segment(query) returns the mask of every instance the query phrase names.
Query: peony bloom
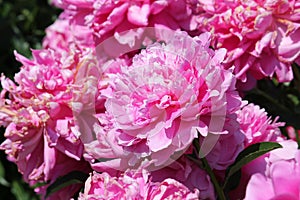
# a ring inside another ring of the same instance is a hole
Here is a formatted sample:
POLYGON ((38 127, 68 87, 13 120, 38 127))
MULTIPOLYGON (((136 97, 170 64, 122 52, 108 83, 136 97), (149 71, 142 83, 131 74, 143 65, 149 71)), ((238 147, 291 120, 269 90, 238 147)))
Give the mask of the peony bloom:
POLYGON ((240 100, 234 88, 235 81, 231 72, 223 69, 220 64, 225 53, 222 49, 215 52, 208 48, 209 34, 204 34, 193 39, 183 32, 177 32, 163 44, 156 43, 149 46, 139 54, 134 57, 130 66, 121 66, 119 73, 106 73, 109 78, 107 88, 100 92, 106 99, 105 105, 107 117, 99 116, 100 125, 94 127, 97 139, 85 144, 87 154, 92 155, 94 160, 106 158, 111 160, 104 162, 95 163, 95 169, 99 170, 110 163, 114 163, 111 167, 123 168, 139 166, 140 162, 144 160, 152 160, 154 167, 161 166, 178 158, 190 145, 193 139, 198 137, 198 131, 204 137, 211 134, 216 135, 225 134, 229 132, 223 129, 227 114, 234 112, 239 108, 240 100), (91 148, 90 144, 103 148, 91 148))
POLYGON ((93 36, 92 30, 88 27, 81 24, 73 24, 73 17, 74 11, 66 10, 60 14, 58 19, 51 25, 46 29, 46 35, 43 40, 43 48, 48 49, 46 48, 50 48, 58 52, 68 52, 71 50, 75 50, 83 52, 89 51, 89 49, 94 47, 93 36))
MULTIPOLYGON (((155 1, 151 0, 133 1, 118 1, 114 0, 104 1, 100 0, 94 1, 55 0, 51 2, 57 6, 64 9, 64 11, 70 14, 69 18, 71 30, 78 30, 75 36, 77 40, 84 41, 83 33, 89 36, 91 32, 94 37, 94 44, 87 45, 95 47, 100 44, 103 45, 104 51, 110 56, 116 57, 125 52, 129 52, 133 48, 141 48, 143 39, 147 35, 148 35, 146 27, 165 28, 173 30, 184 30, 190 32, 197 32, 197 26, 193 12, 189 1, 183 0, 169 0, 155 1)), ((92 40, 85 40, 84 44, 86 45, 92 40)))
POLYGON ((47 49, 49 48, 54 50, 57 52, 68 52, 70 48, 74 43, 74 37, 72 32, 70 28, 70 23, 68 19, 65 19, 64 14, 61 14, 59 18, 51 25, 45 30, 46 32, 46 36, 44 37, 42 45, 43 45, 43 48, 47 49))
POLYGON ((219 174, 223 174, 222 172, 225 172, 226 168, 234 162, 237 156, 244 148, 244 143, 245 137, 240 130, 239 125, 236 120, 234 115, 233 115, 225 119, 224 127, 223 129, 229 133, 223 134, 218 137, 216 142, 216 135, 210 135, 205 138, 200 138, 200 143, 204 146, 203 150, 204 152, 208 150, 207 155, 205 155, 208 162, 211 168, 215 170, 223 171, 219 174), (209 142, 204 142, 206 140, 209 142))
MULTIPOLYGON (((0 149, 5 151, 10 161, 15 162, 19 170, 23 175, 25 181, 33 184, 44 182, 50 184, 54 182, 57 178, 75 170, 89 172, 89 164, 82 159, 84 147, 80 137, 82 129, 77 121, 77 117, 88 108, 89 102, 88 96, 95 96, 86 91, 87 85, 91 86, 88 72, 82 80, 77 74, 86 68, 85 61, 91 69, 97 65, 89 57, 78 54, 72 55, 48 49, 49 50, 33 50, 33 60, 28 59, 16 53, 17 58, 23 65, 19 73, 15 75, 15 83, 2 75, 1 82, 3 89, 1 93, 0 124, 6 127, 5 136, 6 140, 0 145, 0 149), (82 109, 78 108, 80 104, 82 109)), ((71 197, 78 188, 78 186, 62 193, 71 197)), ((48 185, 37 190, 42 193, 48 185)))
POLYGON ((245 147, 246 146, 260 142, 269 141, 277 141, 282 140, 281 135, 281 131, 280 133, 279 127, 284 126, 285 123, 281 122, 277 122, 278 118, 277 116, 274 121, 272 121, 270 116, 269 118, 268 116, 264 109, 262 109, 258 106, 251 103, 247 105, 245 101, 245 104, 243 108, 237 112, 238 116, 237 120, 240 124, 241 128, 241 130, 246 137, 245 143, 245 147))
POLYGON ((96 36, 101 41, 107 37, 114 36, 121 44, 126 42, 129 46, 134 41, 134 37, 139 37, 140 33, 138 32, 129 32, 132 34, 122 35, 122 32, 140 27, 154 27, 158 26, 173 29, 171 30, 181 29, 188 31, 192 31, 196 29, 196 23, 188 4, 185 0, 166 0, 160 1, 145 0, 141 1, 110 1, 106 2, 102 1, 96 1, 93 6, 94 7, 92 27, 96 36))
POLYGON ((148 181, 148 173, 144 171, 140 172, 131 171, 127 171, 119 177, 111 177, 108 173, 104 172, 100 174, 94 171, 87 180, 85 184, 84 193, 80 193, 79 200, 100 200, 109 199, 111 200, 116 199, 116 200, 120 199, 124 200, 129 199, 145 199, 145 195, 149 184, 148 181))
MULTIPOLYGON (((3 89, 2 94, 9 94, 9 99, 4 100, 5 103, 0 110, 1 114, 10 116, 5 119, 7 125, 23 123, 22 117, 17 117, 17 115, 29 115, 26 113, 43 113, 42 119, 37 126, 37 122, 33 121, 34 126, 29 125, 33 131, 40 132, 48 137, 48 144, 52 147, 54 146, 63 153, 77 160, 81 159, 83 152, 83 146, 79 137, 79 128, 76 124, 74 117, 74 112, 71 103, 75 95, 76 91, 74 87, 76 80, 76 69, 79 64, 79 60, 78 55, 71 56, 61 55, 50 49, 48 50, 33 50, 33 59, 30 60, 16 53, 16 57, 23 65, 19 73, 15 74, 15 80, 18 86, 10 80, 2 76, 1 81, 3 89)), ((7 137, 11 134, 7 129, 7 137)), ((24 130, 20 130, 22 134, 27 132, 24 130)), ((29 128, 26 126, 22 128, 29 128)))
POLYGON ((247 186, 245 200, 252 199, 259 199, 263 200, 268 199, 299 199, 300 195, 300 169, 299 165, 300 157, 300 152, 297 148, 299 147, 295 141, 290 140, 288 141, 284 141, 279 143, 284 147, 281 149, 277 149, 270 152, 268 157, 265 158, 266 170, 261 173, 255 173, 251 178, 247 186))
POLYGON ((161 182, 152 182, 148 174, 145 170, 139 171, 128 170, 117 177, 111 177, 108 173, 104 172, 100 174, 96 172, 93 172, 86 182, 84 192, 79 195, 79 200, 97 200, 112 199, 110 200, 119 199, 123 200, 132 199, 179 199, 198 199, 198 190, 191 191, 179 182, 172 179, 167 179, 161 182))
MULTIPOLYGON (((74 147, 72 148, 66 148, 65 144, 57 144, 58 148, 51 146, 51 133, 47 132, 47 126, 44 126, 48 119, 47 114, 43 111, 36 112, 30 107, 27 108, 21 108, 18 110, 11 110, 11 112, 15 114, 11 116, 11 121, 6 128, 5 133, 6 140, 0 145, 0 149, 5 151, 8 156, 8 160, 14 162, 18 167, 19 172, 22 174, 25 181, 33 185, 40 182, 45 182, 52 183, 60 176, 66 175, 68 173, 75 170, 86 172, 89 170, 89 166, 87 162, 81 160, 81 155, 78 159, 76 149, 78 148, 74 142, 69 145, 74 147)), ((70 197, 77 191, 78 187, 76 187, 64 193, 65 197, 70 197)), ((82 153, 82 144, 80 144, 81 151, 82 153)))
POLYGON ((156 171, 151 172, 152 182, 162 182, 166 179, 170 178, 175 180, 181 183, 191 191, 196 188, 199 192, 199 199, 211 199, 211 200, 215 199, 215 195, 214 188, 213 184, 212 184, 209 176, 206 171, 202 169, 196 164, 192 161, 187 158, 183 155, 177 160, 170 164, 170 165, 156 171))
POLYGON ((179 182, 175 180, 168 178, 160 183, 154 184, 152 184, 147 194, 146 200, 159 199, 159 200, 166 199, 174 199, 191 200, 195 200, 199 199, 199 191, 195 189, 193 193, 185 186, 179 182))
POLYGON ((300 15, 299 17, 300 2, 292 0, 270 0, 260 1, 256 0, 246 1, 242 1, 234 0, 229 2, 217 1, 205 1, 199 0, 201 7, 206 11, 200 18, 200 29, 204 31, 211 31, 215 37, 212 43, 214 48, 225 48, 228 50, 225 62, 228 67, 234 66, 234 72, 241 83, 247 83, 243 87, 250 86, 254 80, 276 76, 280 82, 289 81, 293 78, 291 63, 299 59, 300 51, 299 37, 300 33, 300 15))
POLYGON ((22 105, 27 106, 34 105, 38 108, 45 108, 49 102, 61 103, 72 100, 72 95, 70 85, 74 82, 74 78, 76 67, 79 63, 78 54, 71 55, 67 54, 61 54, 51 49, 47 50, 32 50, 33 59, 30 60, 15 52, 16 59, 23 64, 21 70, 15 76, 15 82, 19 85, 17 86, 13 83, 4 83, 9 80, 2 78, 3 87, 12 95, 15 101, 19 101, 22 105), (8 84, 8 88, 4 86, 8 84))

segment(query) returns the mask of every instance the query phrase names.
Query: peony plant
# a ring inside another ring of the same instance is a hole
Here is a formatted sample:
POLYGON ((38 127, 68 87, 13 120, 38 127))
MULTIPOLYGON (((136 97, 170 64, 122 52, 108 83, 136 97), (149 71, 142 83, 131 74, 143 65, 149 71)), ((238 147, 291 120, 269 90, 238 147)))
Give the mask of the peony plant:
MULTIPOLYGON (((16 60, 23 64, 13 80, 1 75, 0 112, 0 125, 5 127, 4 140, 0 147, 7 155, 8 160, 15 163, 24 179, 42 199, 76 199, 85 200, 108 199, 239 199, 296 199, 300 198, 299 183, 298 142, 297 125, 285 115, 268 114, 262 106, 245 101, 252 92, 260 92, 284 111, 288 110, 261 91, 256 82, 264 78, 278 87, 285 87, 281 82, 290 82, 291 87, 298 84, 293 78, 299 76, 297 65, 300 59, 299 1, 260 1, 256 0, 242 1, 163 0, 159 1, 149 0, 135 1, 113 0, 108 1, 96 0, 52 0, 52 4, 63 10, 55 22, 45 30, 46 35, 42 43, 42 49, 32 50, 32 59, 15 52, 16 60), (289 124, 286 130, 281 128, 289 124)), ((300 96, 289 94, 290 100, 298 106, 300 96)))

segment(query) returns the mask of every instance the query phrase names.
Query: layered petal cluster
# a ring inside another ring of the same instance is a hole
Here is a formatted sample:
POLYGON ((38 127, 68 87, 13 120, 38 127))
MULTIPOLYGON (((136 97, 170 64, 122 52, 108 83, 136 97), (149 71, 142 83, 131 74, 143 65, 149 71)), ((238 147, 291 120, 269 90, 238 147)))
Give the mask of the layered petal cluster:
POLYGON ((55 51, 57 52, 68 52, 72 45, 73 47, 75 43, 74 35, 70 28, 70 23, 68 19, 65 15, 64 13, 60 15, 60 16, 56 21, 45 30, 46 34, 46 36, 44 37, 42 45, 43 45, 43 48, 48 49, 48 48, 57 50, 55 51))
MULTIPOLYGON (((89 148, 90 144, 86 142, 87 153, 96 159, 106 158, 113 159, 126 169, 127 166, 134 167, 139 165, 142 160, 151 160, 155 166, 160 166, 176 159, 189 147, 193 139, 198 137, 198 133, 204 137, 210 134, 218 135, 229 133, 224 128, 227 116, 239 108, 240 100, 234 87, 235 81, 231 72, 222 68, 220 64, 225 53, 222 49, 215 52, 208 48, 209 42, 209 34, 204 34, 193 39, 183 32, 177 32, 164 44, 156 43, 149 46, 139 54, 134 57, 130 66, 121 66, 119 72, 107 74, 109 78, 107 88, 101 92, 106 98, 105 107, 107 116, 99 118, 100 124, 95 130, 97 141, 89 141, 94 145, 106 149, 107 155, 100 150, 89 148)), ((98 166, 106 165, 105 162, 99 162, 98 166)))
MULTIPOLYGON (((72 87, 76 77, 75 72, 79 61, 77 56, 68 56, 59 54, 50 49, 48 50, 33 50, 33 59, 30 60, 16 53, 16 57, 23 65, 19 73, 15 74, 15 80, 16 84, 3 76, 2 79, 2 85, 3 89, 2 94, 3 99, 7 93, 10 99, 4 100, 5 102, 1 109, 1 113, 7 115, 6 123, 23 123, 22 117, 17 116, 27 115, 27 109, 31 109, 29 113, 45 113, 40 125, 34 127, 38 130, 42 128, 42 134, 47 133, 49 137, 48 141, 51 147, 55 146, 64 153, 77 160, 82 156, 83 146, 79 138, 78 128, 73 117, 74 113, 70 104, 74 96, 74 92, 72 87)), ((7 131, 8 136, 11 133, 7 131)), ((20 127, 25 126, 20 124, 20 127)), ((32 123, 35 124, 34 120, 32 123)))
POLYGON ((89 54, 91 48, 95 47, 94 46, 92 31, 87 27, 80 25, 74 25, 72 18, 74 12, 67 10, 62 12, 53 24, 45 29, 46 34, 42 41, 42 45, 44 49, 51 49, 60 54, 68 54, 71 52, 75 52, 78 54, 89 54))
POLYGON ((192 11, 185 0, 166 0, 160 1, 145 0, 141 1, 107 1, 109 2, 97 1, 94 5, 93 22, 92 26, 95 34, 101 40, 107 37, 107 35, 113 36, 121 43, 126 43, 130 45, 130 43, 134 42, 134 37, 138 37, 140 33, 129 32, 131 35, 122 35, 122 32, 126 30, 135 29, 139 27, 149 27, 162 26, 173 30, 180 29, 187 31, 192 31, 196 29, 196 23, 192 15, 192 11))
MULTIPOLYGON (((84 146, 80 138, 80 127, 77 122, 75 114, 81 113, 77 109, 75 113, 73 104, 79 105, 78 101, 85 105, 88 105, 83 98, 79 98, 83 93, 86 99, 88 94, 85 90, 88 76, 80 80, 76 73, 84 68, 84 58, 79 58, 80 54, 73 55, 61 54, 63 52, 56 52, 52 49, 47 50, 33 50, 33 60, 28 59, 16 53, 16 57, 23 65, 19 73, 16 74, 14 79, 16 83, 2 76, 1 81, 2 85, 0 114, 1 112, 1 125, 6 127, 5 134, 6 140, 1 144, 0 148, 6 152, 9 160, 16 163, 25 180, 31 184, 42 182, 49 183, 44 188, 55 181, 59 176, 63 176, 72 171, 78 171, 89 172, 89 164, 82 159, 84 146)), ((63 193, 67 196, 72 196, 78 188, 78 186, 63 193)), ((94 62, 88 62, 90 66, 94 62)), ((42 194, 44 189, 40 188, 42 194)))
POLYGON ((199 199, 215 199, 214 187, 207 172, 199 167, 197 164, 190 160, 184 155, 169 165, 159 170, 151 172, 152 182, 162 182, 167 179, 173 179, 181 183, 187 187, 192 192, 196 187, 199 192, 199 199))
POLYGON ((147 198, 148 200, 155 199, 176 199, 191 200, 195 200, 199 199, 199 193, 197 189, 196 189, 192 192, 185 186, 179 182, 175 180, 168 178, 160 183, 152 184, 148 192, 146 200, 147 198))
POLYGON ((300 193, 300 172, 299 161, 300 151, 298 150, 298 146, 296 142, 291 140, 280 142, 283 147, 282 149, 277 149, 270 152, 269 156, 265 159, 266 169, 263 173, 257 173, 252 176, 247 186, 245 199, 299 199, 300 193))
POLYGON ((87 36, 83 44, 96 47, 96 46, 105 41, 104 48, 107 54, 115 56, 118 51, 122 52, 127 51, 134 47, 139 48, 141 47, 144 36, 150 34, 141 27, 148 27, 165 28, 174 30, 181 29, 189 32, 196 31, 197 27, 196 21, 192 10, 189 1, 183 0, 169 0, 155 1, 151 0, 133 1, 118 1, 114 0, 104 1, 100 0, 94 1, 79 1, 63 0, 61 1, 55 0, 51 2, 57 6, 64 9, 64 12, 68 13, 69 17, 71 30, 80 30, 81 33, 76 32, 76 40, 84 41, 84 36, 83 32, 87 36), (91 33, 94 38, 94 44, 91 44, 88 39, 91 33), (109 37, 109 43, 107 40, 109 37))
MULTIPOLYGON (((43 47, 55 47, 54 45, 62 38, 67 39, 67 41, 60 41, 63 43, 57 46, 60 47, 67 42, 71 42, 71 45, 76 44, 80 49, 89 48, 94 48, 95 44, 93 38, 93 31, 91 27, 91 19, 93 11, 93 1, 87 1, 83 0, 83 1, 58 0, 54 0, 50 2, 56 6, 62 8, 64 10, 54 24, 53 24, 46 29, 46 35, 43 43, 43 47)), ((70 45, 67 49, 71 49, 70 45)))
POLYGON ((251 103, 247 105, 247 102, 244 102, 244 105, 242 109, 237 112, 238 117, 237 119, 240 124, 241 130, 246 137, 245 144, 246 147, 252 144, 253 144, 266 141, 279 141, 283 139, 281 136, 281 131, 280 133, 279 127, 281 127, 285 125, 285 123, 281 122, 277 122, 278 118, 278 117, 273 120, 272 120, 270 116, 269 118, 266 111, 258 106, 251 103))
MULTIPOLYGON (((263 0, 265 1, 253 0, 249 1, 243 0, 242 1, 236 0, 225 2, 221 0, 215 1, 203 1, 198 1, 205 12, 199 19, 201 22, 199 27, 201 30, 210 31, 214 34, 214 39, 211 45, 215 48, 226 48, 228 51, 225 62, 229 68, 232 64, 235 68, 234 72, 239 80, 244 83, 250 86, 252 81, 268 77, 276 76, 280 82, 289 81, 293 78, 291 66, 291 63, 299 59, 300 46, 299 42, 300 28, 300 18, 299 14, 300 6, 300 1, 288 0, 289 1, 280 0, 263 0)), ((246 85, 242 86, 246 89, 246 85)))
MULTIPOLYGON (((22 174, 25 181, 33 185, 37 183, 47 183, 43 188, 54 182, 57 178, 75 170, 80 171, 87 172, 89 171, 89 167, 88 163, 82 160, 80 154, 82 154, 83 148, 82 144, 76 138, 72 138, 71 133, 68 137, 63 134, 60 139, 56 139, 57 143, 54 143, 52 138, 55 134, 60 135, 59 129, 54 133, 48 130, 49 128, 46 124, 49 119, 49 117, 46 112, 42 110, 37 112, 32 109, 32 107, 28 107, 26 108, 21 108, 17 110, 10 110, 11 117, 11 121, 6 128, 5 133, 6 140, 0 145, 0 149, 5 151, 8 156, 8 159, 16 164, 20 173, 22 174), (69 138, 72 142, 68 142, 69 138)), ((70 188, 70 190, 63 192, 66 198, 70 197, 78 190, 78 186, 76 187, 70 188)), ((50 195, 48 199, 53 199, 50 195)), ((57 126, 58 129, 63 127, 57 126)), ((0 111, 4 111, 2 107, 0 111)))
POLYGON ((108 173, 104 172, 100 174, 94 171, 87 180, 85 186, 84 193, 80 193, 79 200, 102 199, 132 199, 145 199, 145 195, 149 184, 148 179, 149 174, 145 171, 139 172, 131 171, 127 171, 119 177, 111 177, 108 173))
POLYGON ((47 103, 51 102, 55 102, 59 103, 69 101, 72 97, 70 86, 74 81, 76 66, 78 65, 79 61, 78 55, 62 54, 50 49, 48 50, 32 50, 33 59, 30 60, 15 52, 16 58, 23 65, 20 71, 15 76, 15 81, 17 85, 12 82, 8 82, 3 76, 2 81, 3 88, 11 94, 15 100, 20 102, 23 106, 34 105, 42 109, 43 108, 47 107, 47 103))
POLYGON ((211 168, 215 170, 221 171, 220 174, 226 175, 222 172, 234 162, 238 154, 244 149, 244 145, 245 137, 241 131, 238 123, 236 120, 235 115, 231 115, 226 118, 223 129, 228 133, 219 135, 211 134, 206 137, 200 137, 201 150, 204 155, 201 156, 203 157, 205 156, 211 168))
POLYGON ((127 170, 124 174, 122 174, 118 177, 111 177, 108 173, 104 172, 100 174, 96 172, 93 172, 86 182, 84 192, 79 195, 79 200, 89 200, 120 199, 159 199, 198 199, 198 190, 195 189, 193 193, 186 187, 179 182, 172 179, 167 179, 161 182, 152 182, 149 178, 149 174, 145 171, 140 172, 127 170))

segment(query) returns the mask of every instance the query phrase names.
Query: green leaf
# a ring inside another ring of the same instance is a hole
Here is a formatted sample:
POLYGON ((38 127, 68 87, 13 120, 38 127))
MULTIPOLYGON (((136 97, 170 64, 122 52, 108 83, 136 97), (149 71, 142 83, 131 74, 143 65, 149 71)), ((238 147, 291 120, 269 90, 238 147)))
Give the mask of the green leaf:
POLYGON ((9 183, 6 181, 5 176, 5 170, 3 165, 1 161, 0 163, 0 185, 6 186, 9 187, 9 183))
POLYGON ((78 184, 78 183, 82 184, 85 182, 89 175, 85 173, 78 171, 73 171, 64 176, 60 177, 52 184, 47 188, 46 197, 46 198, 50 195, 59 190, 70 185, 74 184, 78 184))
POLYGON ((233 164, 227 168, 226 173, 225 181, 223 186, 223 190, 227 191, 232 188, 233 184, 235 187, 236 183, 233 182, 239 181, 240 177, 240 171, 243 166, 247 164, 253 160, 270 151, 278 148, 282 148, 283 147, 279 144, 275 142, 260 142, 262 143, 257 143, 249 146, 241 152, 240 153, 233 164))
POLYGON ((25 189, 20 181, 15 180, 12 182, 12 186, 11 191, 14 195, 17 200, 28 200, 33 199, 30 196, 29 192, 25 189))

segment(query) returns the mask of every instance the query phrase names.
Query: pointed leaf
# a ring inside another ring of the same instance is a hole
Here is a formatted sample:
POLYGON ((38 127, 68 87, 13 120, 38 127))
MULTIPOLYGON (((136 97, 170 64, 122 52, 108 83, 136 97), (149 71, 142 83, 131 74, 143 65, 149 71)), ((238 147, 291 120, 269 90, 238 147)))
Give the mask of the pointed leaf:
POLYGON ((3 186, 9 187, 9 183, 6 181, 5 176, 5 169, 1 161, 0 164, 0 185, 4 185, 3 186))
POLYGON ((78 171, 73 171, 64 176, 60 177, 52 184, 47 188, 46 197, 46 198, 50 195, 59 190, 67 186, 74 184, 82 183, 83 184, 85 182, 89 175, 85 173, 78 171))
MULTIPOLYGON (((233 181, 232 177, 235 177, 235 179, 240 176, 237 176, 237 173, 240 173, 241 168, 253 160, 270 151, 278 148, 282 148, 283 147, 279 144, 275 142, 264 142, 260 143, 257 143, 249 146, 241 152, 239 154, 235 161, 232 165, 227 168, 226 173, 225 181, 223 187, 224 191, 229 189, 228 184, 233 181)), ((238 180, 233 180, 236 181, 238 180)))

